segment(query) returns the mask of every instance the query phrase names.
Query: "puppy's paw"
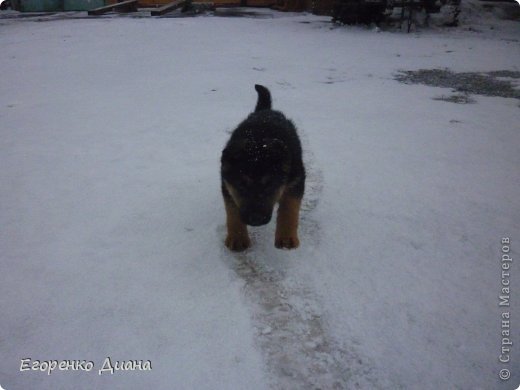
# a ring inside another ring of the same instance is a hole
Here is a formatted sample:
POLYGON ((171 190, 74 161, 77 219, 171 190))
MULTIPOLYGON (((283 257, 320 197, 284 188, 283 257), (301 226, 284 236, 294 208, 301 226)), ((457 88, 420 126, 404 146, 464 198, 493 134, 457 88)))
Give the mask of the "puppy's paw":
POLYGON ((245 250, 251 246, 251 241, 248 235, 228 235, 225 241, 225 244, 227 248, 233 251, 237 251, 237 252, 245 250))
POLYGON ((299 245, 299 240, 297 235, 286 235, 288 236, 277 235, 275 238, 275 247, 279 249, 294 249, 298 247, 299 245))

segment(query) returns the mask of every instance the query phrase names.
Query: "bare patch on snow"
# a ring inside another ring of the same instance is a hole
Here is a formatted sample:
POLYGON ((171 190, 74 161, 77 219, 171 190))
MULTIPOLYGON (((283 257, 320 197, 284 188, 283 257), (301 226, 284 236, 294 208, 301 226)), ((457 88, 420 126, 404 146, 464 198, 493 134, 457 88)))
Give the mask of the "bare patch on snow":
POLYGON ((413 71, 401 71, 394 77, 397 81, 408 84, 421 84, 436 87, 452 88, 456 94, 449 99, 439 99, 459 103, 472 103, 466 99, 460 100, 460 96, 468 97, 469 94, 520 99, 520 89, 518 89, 518 83, 520 79, 520 71, 503 70, 488 72, 465 72, 457 73, 447 69, 420 69, 413 71))

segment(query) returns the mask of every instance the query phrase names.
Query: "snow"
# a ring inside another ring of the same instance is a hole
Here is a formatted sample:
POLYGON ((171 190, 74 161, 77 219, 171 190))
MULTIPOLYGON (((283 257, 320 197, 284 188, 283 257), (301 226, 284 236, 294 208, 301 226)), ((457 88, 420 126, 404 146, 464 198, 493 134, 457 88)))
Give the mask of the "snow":
POLYGON ((262 10, 259 17, 138 18, 116 17, 88 19, 67 13, 66 17, 0 18, 0 167, 0 308, 0 384, 6 389, 152 388, 157 389, 419 389, 514 389, 520 383, 518 307, 518 258, 520 175, 519 100, 474 95, 475 105, 432 100, 450 90, 396 82, 393 75, 400 70, 447 68, 457 72, 520 70, 518 22, 479 17, 455 30, 437 28, 410 34, 357 27, 332 28, 327 17, 262 10), (253 248, 237 255, 224 248, 225 218, 219 185, 219 158, 230 131, 252 110, 256 102, 255 82, 270 87, 274 108, 281 110, 300 128, 308 176, 300 227, 301 248, 291 251, 274 249, 274 225, 251 229, 253 248), (501 347, 500 266, 501 237, 511 237, 511 318, 512 360, 507 366, 498 362, 501 347), (87 360, 95 363, 93 371, 20 371, 21 359, 38 360, 87 360), (97 374, 107 356, 114 361, 151 360, 152 370, 97 374), (510 368, 512 379, 502 382, 497 375, 501 368, 510 368))

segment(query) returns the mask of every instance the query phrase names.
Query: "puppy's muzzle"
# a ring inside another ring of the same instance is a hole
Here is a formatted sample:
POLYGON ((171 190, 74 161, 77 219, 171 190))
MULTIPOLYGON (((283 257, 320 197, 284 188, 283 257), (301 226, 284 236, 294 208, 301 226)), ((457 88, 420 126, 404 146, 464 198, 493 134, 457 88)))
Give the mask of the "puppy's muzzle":
POLYGON ((241 218, 244 223, 251 226, 259 226, 264 225, 270 222, 272 214, 272 210, 267 211, 251 210, 245 209, 241 214, 241 218))

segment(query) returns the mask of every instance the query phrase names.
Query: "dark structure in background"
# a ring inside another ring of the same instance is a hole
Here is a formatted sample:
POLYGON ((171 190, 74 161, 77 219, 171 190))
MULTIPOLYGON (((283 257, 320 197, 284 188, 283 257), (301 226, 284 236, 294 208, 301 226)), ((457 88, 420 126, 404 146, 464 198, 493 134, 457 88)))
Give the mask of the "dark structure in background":
POLYGON ((401 29, 405 22, 407 25, 407 31, 409 32, 415 16, 416 12, 424 12, 426 16, 426 25, 430 14, 440 12, 441 6, 448 5, 452 7, 452 20, 445 25, 458 26, 458 16, 460 12, 460 0, 357 0, 334 0, 332 11, 333 22, 347 24, 368 24, 375 23, 377 26, 391 15, 395 14, 396 8, 400 15, 399 21, 401 29))
POLYGON ((332 14, 333 22, 337 22, 350 25, 355 24, 369 24, 373 23, 378 24, 384 20, 387 7, 386 0, 378 0, 374 1, 364 0, 337 0, 334 5, 332 14))
MULTIPOLYGON (((4 0, 0 0, 0 10, 11 8, 16 11, 30 12, 88 11, 90 16, 100 15, 111 12, 123 13, 141 11, 149 11, 151 16, 159 17, 180 9, 187 16, 218 10, 219 15, 228 12, 235 16, 255 15, 255 10, 231 9, 238 7, 259 7, 270 8, 282 11, 298 12, 305 11, 315 14, 332 16, 332 22, 339 24, 374 24, 379 25, 383 23, 396 24, 402 29, 411 30, 412 25, 428 25, 430 21, 430 15, 440 13, 432 20, 432 24, 444 26, 459 26, 460 0, 4 0), (230 9, 222 11, 223 7, 230 9)), ((492 12, 501 19, 520 20, 520 8, 514 0, 479 0, 481 12, 492 12)))

